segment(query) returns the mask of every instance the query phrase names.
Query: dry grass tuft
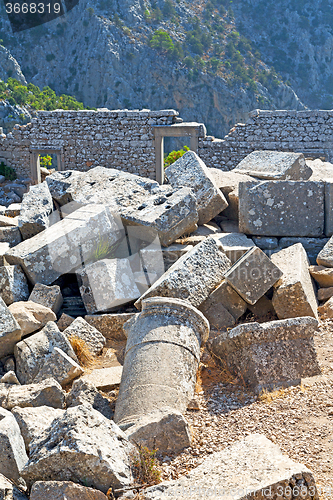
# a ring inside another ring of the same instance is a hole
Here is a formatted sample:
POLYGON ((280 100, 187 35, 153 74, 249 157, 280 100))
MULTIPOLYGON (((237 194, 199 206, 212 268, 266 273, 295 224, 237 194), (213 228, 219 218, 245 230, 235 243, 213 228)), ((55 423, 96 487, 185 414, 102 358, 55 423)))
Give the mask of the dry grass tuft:
POLYGON ((77 336, 73 335, 69 336, 69 340, 78 359, 80 364, 81 365, 85 367, 91 367, 94 363, 94 358, 90 351, 90 350, 87 344, 84 340, 77 336))
POLYGON ((265 389, 263 389, 259 396, 259 400, 262 402, 266 403, 270 403, 276 399, 281 398, 287 396, 288 392, 286 388, 278 388, 270 392, 265 389))

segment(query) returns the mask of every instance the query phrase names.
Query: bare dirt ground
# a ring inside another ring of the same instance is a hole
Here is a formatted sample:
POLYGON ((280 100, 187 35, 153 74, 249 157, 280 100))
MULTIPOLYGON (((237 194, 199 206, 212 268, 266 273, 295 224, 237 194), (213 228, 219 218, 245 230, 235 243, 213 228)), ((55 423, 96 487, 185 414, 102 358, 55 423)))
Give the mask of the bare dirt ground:
POLYGON ((319 361, 323 375, 303 380, 302 385, 258 396, 249 391, 226 373, 217 368, 209 354, 205 352, 203 356, 203 363, 196 401, 200 405, 200 410, 188 410, 186 416, 192 427, 194 436, 193 446, 177 457, 165 457, 162 461, 163 479, 174 479, 202 463, 209 454, 218 451, 251 433, 261 433, 279 445, 283 452, 296 461, 303 463, 313 472, 319 491, 321 500, 333 499, 333 321, 321 322, 315 338, 315 344, 319 361))

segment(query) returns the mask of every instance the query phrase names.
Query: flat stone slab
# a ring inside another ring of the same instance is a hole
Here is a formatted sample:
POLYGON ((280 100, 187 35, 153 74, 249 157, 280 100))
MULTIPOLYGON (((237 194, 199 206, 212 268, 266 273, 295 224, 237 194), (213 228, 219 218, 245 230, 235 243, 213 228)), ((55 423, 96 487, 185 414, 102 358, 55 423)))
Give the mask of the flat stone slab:
POLYGON ((233 171, 233 172, 246 174, 260 179, 271 180, 292 180, 296 181, 307 180, 312 174, 312 170, 306 164, 304 156, 302 153, 283 152, 263 150, 261 151, 255 151, 251 153, 242 160, 233 171))
POLYGON ((5 257, 9 264, 20 264, 32 284, 40 283, 50 285, 61 275, 72 272, 81 267, 83 262, 87 264, 107 255, 118 241, 124 238, 124 230, 119 217, 111 213, 107 206, 95 204, 82 207, 69 214, 62 220, 28 240, 24 241, 6 253, 5 257))
POLYGON ((1 297, 0 298, 0 319, 1 317, 0 326, 0 358, 13 354, 15 345, 21 340, 21 330, 20 326, 10 311, 1 297))
POLYGON ((313 336, 318 326, 318 321, 311 317, 303 317, 260 323, 252 323, 242 324, 212 340, 209 349, 222 365, 226 364, 230 372, 243 381, 256 392, 260 393, 264 389, 273 390, 277 387, 285 387, 299 384, 302 378, 321 374, 313 341, 313 336))
POLYGON ((92 315, 86 315, 84 319, 92 326, 96 328, 106 339, 111 340, 127 340, 126 332, 123 328, 123 325, 135 315, 135 313, 108 313, 110 314, 92 315))
POLYGON ((155 296, 179 298, 187 301, 195 307, 199 306, 222 281, 226 272, 231 265, 230 261, 220 249, 214 237, 208 237, 201 243, 197 245, 189 252, 183 256, 159 279, 135 302, 136 309, 141 309, 141 304, 144 299, 155 296))
POLYGON ((123 370, 123 366, 114 366, 112 367, 99 369, 95 369, 90 373, 83 376, 82 379, 85 383, 86 382, 93 384, 97 389, 104 390, 111 390, 119 386, 120 384, 123 370))
POLYGON ((320 182, 270 181, 239 183, 239 230, 247 234, 270 236, 281 236, 318 237, 323 235, 324 231, 324 184, 320 182))
POLYGON ((307 316, 318 317, 317 312, 318 302, 317 302, 315 290, 309 270, 309 261, 306 253, 301 243, 296 244, 271 255, 271 259, 274 264, 281 269, 283 275, 274 286, 274 292, 272 302, 277 315, 281 319, 307 316))
POLYGON ((212 176, 210 175, 209 170, 196 153, 192 151, 189 151, 171 165, 165 171, 166 180, 171 184, 173 188, 179 189, 185 187, 191 188, 195 196, 199 219, 197 224, 202 225, 208 222, 225 209, 228 204, 222 192, 218 189, 212 176))
POLYGON ((60 287, 57 285, 49 286, 39 283, 34 286, 32 293, 30 294, 29 301, 35 302, 40 304, 51 309, 53 312, 58 313, 63 303, 63 299, 60 287))
POLYGON ((266 255, 260 248, 253 247, 244 254, 225 274, 225 278, 228 284, 248 303, 254 305, 278 280, 282 276, 282 272, 266 255))
POLYGON ((11 411, 14 407, 37 407, 46 406, 63 409, 65 405, 65 394, 60 385, 55 379, 50 378, 40 383, 29 384, 25 385, 18 385, 0 384, 0 406, 11 411))
POLYGON ((27 300, 29 296, 29 291, 27 279, 20 266, 17 265, 13 266, 6 266, 0 267, 0 295, 8 307, 14 302, 27 300))
POLYGON ((250 248, 255 247, 255 245, 250 237, 249 239, 245 234, 241 233, 222 233, 214 236, 216 240, 220 244, 223 251, 231 261, 233 264, 247 252, 250 248))
POLYGON ((41 183, 30 187, 29 192, 24 194, 21 206, 21 211, 18 220, 18 225, 22 236, 24 240, 32 237, 50 226, 49 216, 53 210, 53 201, 47 184, 45 181, 41 183))
POLYGON ((311 275, 319 285, 320 287, 324 288, 333 287, 333 270, 332 268, 328 268, 324 266, 317 266, 313 265, 308 268, 310 269, 309 270, 311 275))
POLYGON ((163 482, 144 491, 144 500, 183 500, 187 498, 193 500, 202 500, 208 498, 231 500, 243 500, 249 497, 250 491, 254 498, 289 498, 290 484, 303 485, 308 498, 317 498, 317 491, 314 478, 310 470, 303 465, 295 462, 282 453, 279 447, 264 436, 259 434, 251 434, 245 438, 227 447, 223 451, 213 454, 204 460, 202 464, 177 480, 163 482))

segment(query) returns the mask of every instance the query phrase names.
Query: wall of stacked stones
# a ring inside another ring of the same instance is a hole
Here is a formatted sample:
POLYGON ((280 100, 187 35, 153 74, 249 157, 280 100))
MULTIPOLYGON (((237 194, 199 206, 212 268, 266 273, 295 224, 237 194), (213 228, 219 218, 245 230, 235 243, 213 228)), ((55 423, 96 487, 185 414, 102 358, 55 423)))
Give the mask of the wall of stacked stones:
POLYGON ((93 167, 98 165, 115 168, 155 179, 155 155, 153 125, 171 125, 178 114, 175 110, 148 111, 60 111, 40 111, 37 118, 25 126, 16 126, 12 133, 0 136, 0 159, 15 169, 19 176, 30 177, 30 155, 35 148, 42 149, 58 149, 62 151, 65 170, 72 169, 86 171, 93 167))
POLYGON ((199 139, 199 155, 207 165, 224 170, 229 170, 235 167, 246 155, 255 150, 274 150, 298 152, 302 152, 308 157, 326 157, 327 162, 333 160, 333 110, 307 110, 303 111, 283 110, 275 111, 256 110, 252 111, 246 124, 237 124, 222 141, 209 136, 203 139, 199 139))

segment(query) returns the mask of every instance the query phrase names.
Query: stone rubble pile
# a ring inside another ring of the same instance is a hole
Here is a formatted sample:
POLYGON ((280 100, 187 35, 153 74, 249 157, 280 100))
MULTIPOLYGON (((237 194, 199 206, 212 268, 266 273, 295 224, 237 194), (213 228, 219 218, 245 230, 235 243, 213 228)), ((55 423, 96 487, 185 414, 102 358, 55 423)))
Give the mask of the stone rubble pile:
MULTIPOLYGON (((110 168, 96 167, 85 173, 74 171, 54 172, 24 195, 22 204, 5 210, 0 219, 0 497, 23 499, 105 499, 120 495, 136 483, 131 465, 141 445, 159 449, 159 454, 175 454, 192 444, 192 431, 184 415, 195 394, 198 368, 205 344, 215 362, 256 393, 301 383, 302 378, 320 375, 313 339, 320 316, 333 318, 333 238, 331 189, 333 165, 305 159, 302 154, 256 151, 247 157, 231 172, 208 169, 195 152, 188 152, 165 170, 166 185, 110 168), (105 363, 112 342, 125 347, 116 364, 105 363), (97 365, 90 366, 83 359, 93 359, 97 365)), ((261 435, 252 435, 211 457, 184 478, 147 489, 141 498, 209 498, 206 490, 225 485, 227 498, 235 486, 264 498, 290 498, 284 488, 297 485, 306 489, 306 499, 317 499, 316 486, 310 470, 284 457, 276 446, 261 435)), ((248 494, 239 493, 239 500, 248 494)))

